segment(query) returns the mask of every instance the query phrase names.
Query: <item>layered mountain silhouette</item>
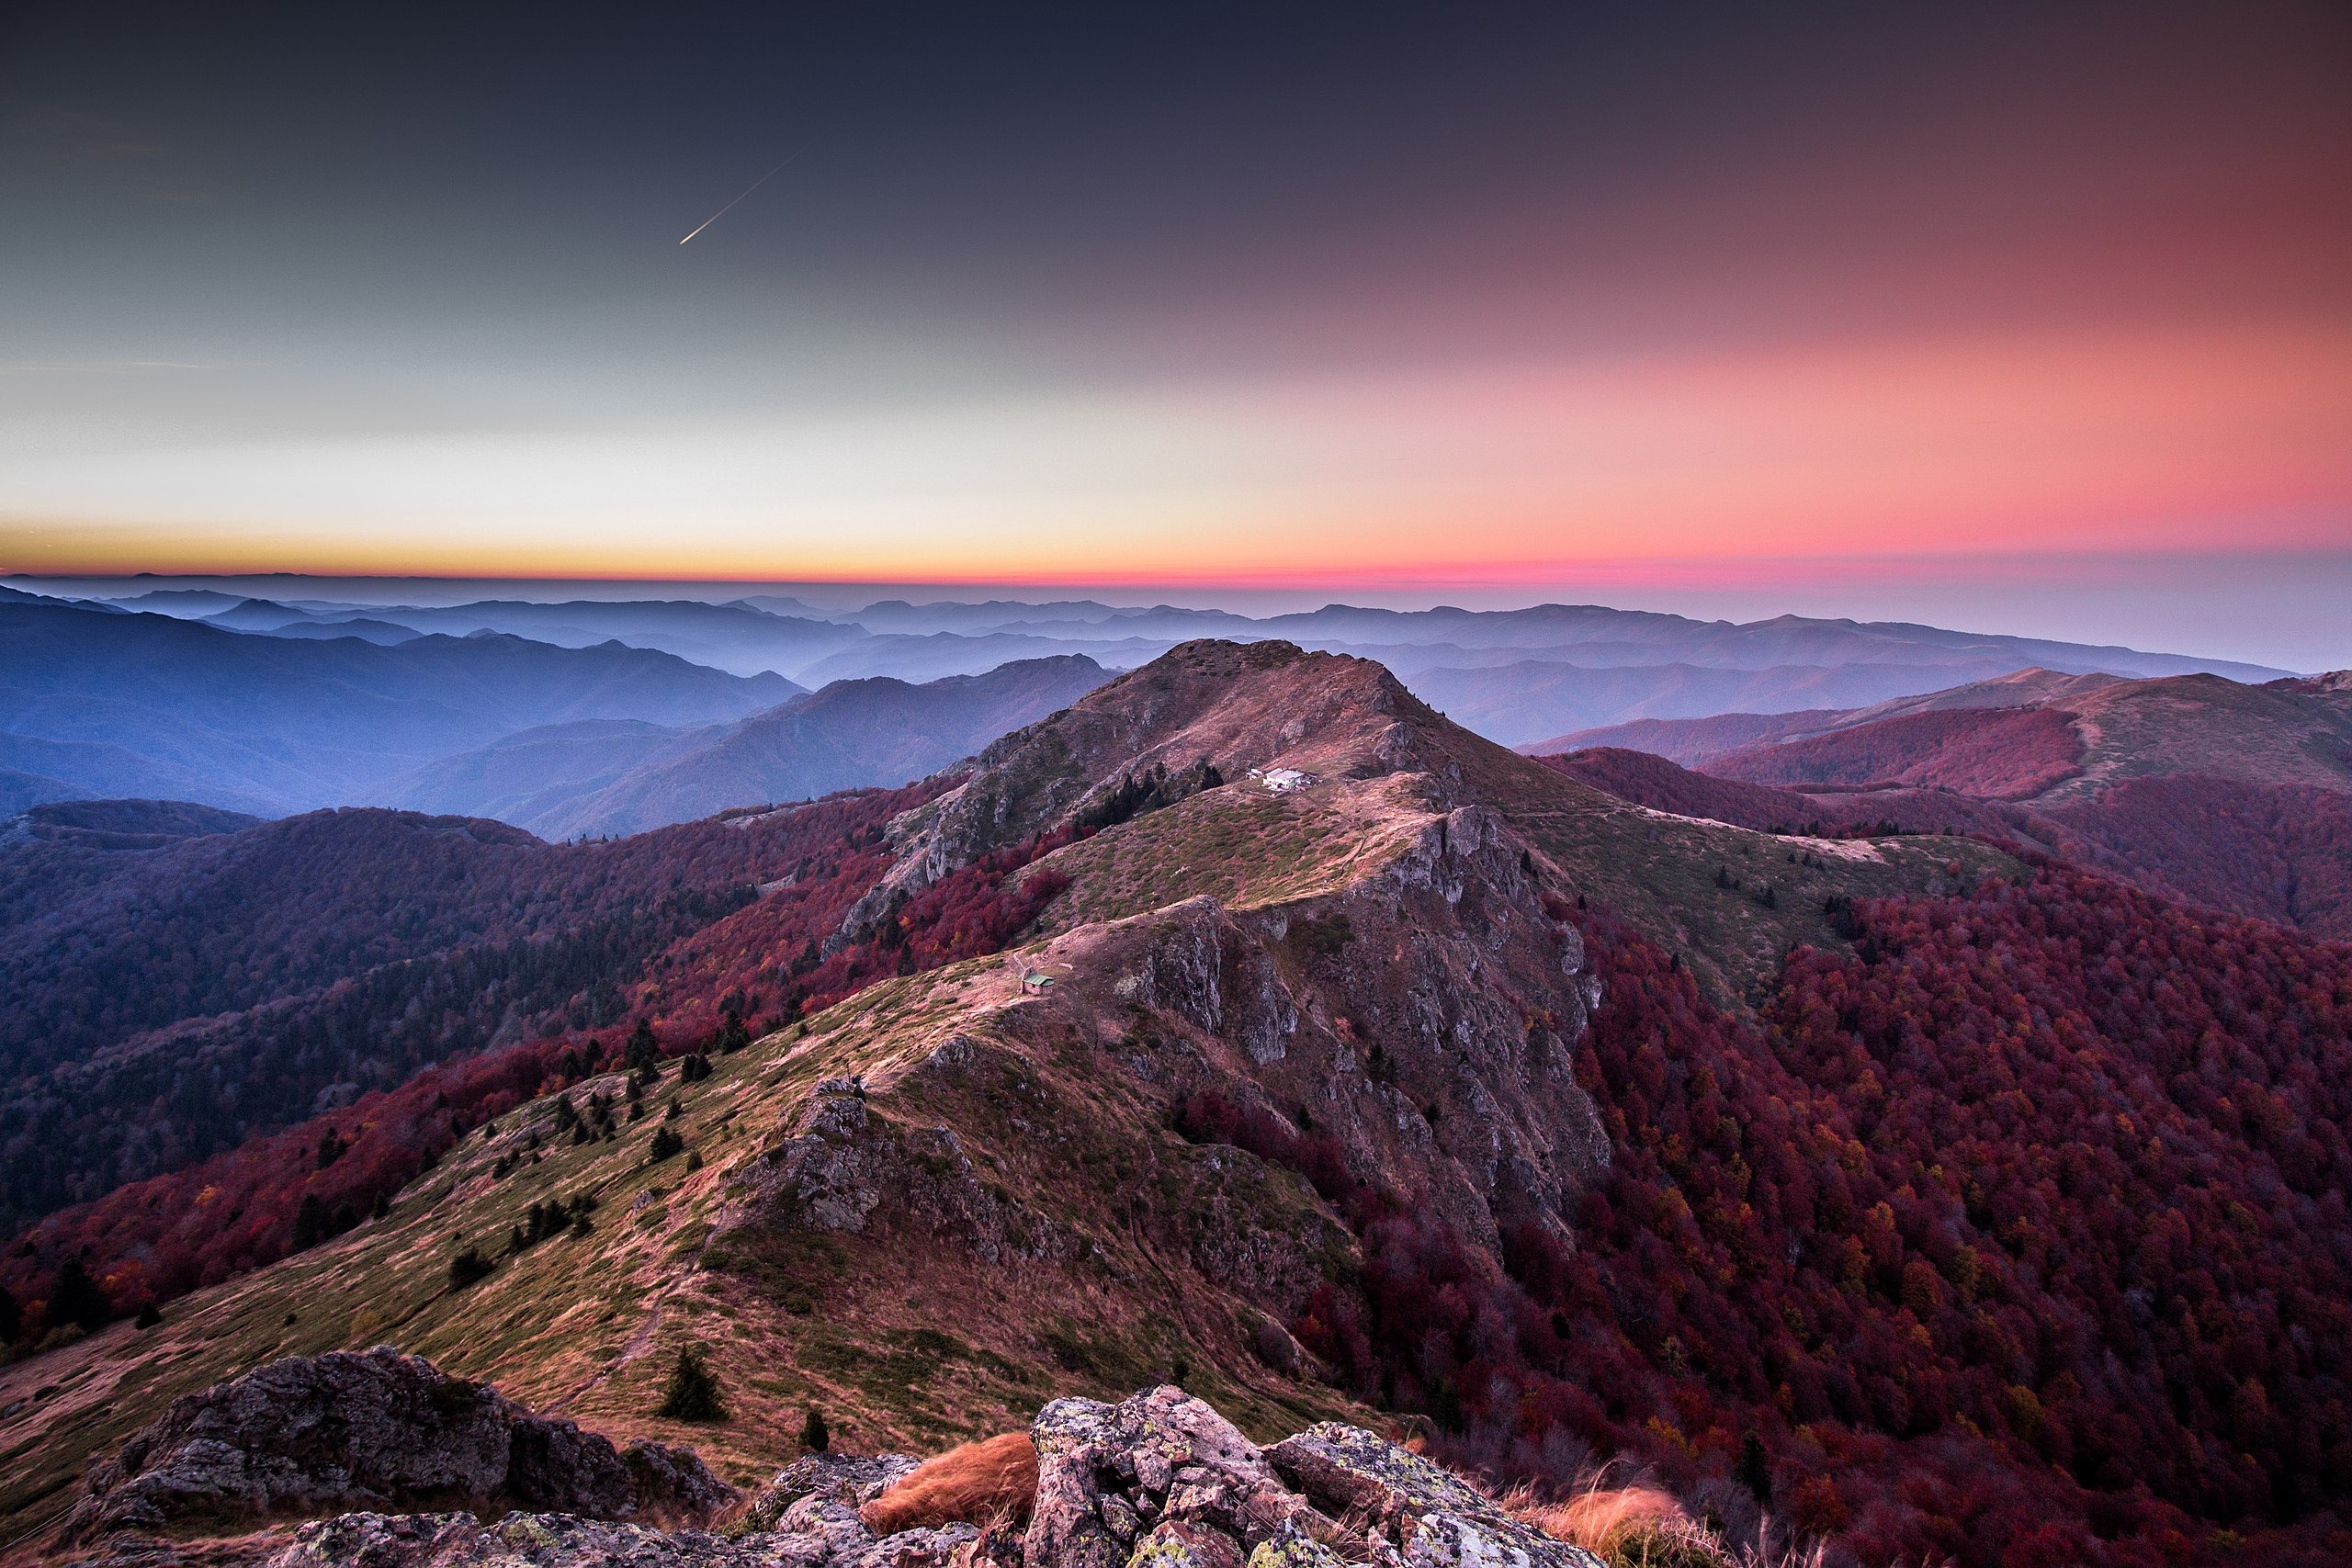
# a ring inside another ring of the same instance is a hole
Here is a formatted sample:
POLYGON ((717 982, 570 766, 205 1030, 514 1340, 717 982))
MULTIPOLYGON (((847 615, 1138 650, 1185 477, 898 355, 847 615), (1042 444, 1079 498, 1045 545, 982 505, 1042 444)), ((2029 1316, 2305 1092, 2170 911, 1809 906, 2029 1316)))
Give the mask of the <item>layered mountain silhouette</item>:
POLYGON ((915 682, 987 671, 1009 661, 1078 654, 1109 668, 1136 668, 1188 638, 1284 639, 1312 649, 1349 653, 1380 661, 1426 700, 1487 737, 1519 745, 1595 725, 1719 713, 1851 707, 2003 675, 2030 666, 2141 678, 2204 671, 2244 681, 2276 678, 2285 671, 2126 649, 1952 631, 1916 625, 1788 617, 1742 624, 1558 604, 1515 611, 1395 611, 1335 604, 1310 612, 1255 618, 1218 610, 1115 605, 1097 601, 876 602, 855 610, 820 610, 797 598, 756 593, 719 604, 650 599, 546 603, 507 597, 434 606, 395 602, 401 584, 388 582, 383 603, 304 598, 295 578, 260 602, 200 589, 165 589, 122 599, 121 605, 210 617, 264 636, 398 637, 400 628, 463 635, 486 628, 571 647, 615 639, 745 675, 771 670, 808 687, 881 674, 915 682))
POLYGON ((607 642, 575 649, 500 634, 422 637, 388 648, 352 638, 294 642, 147 614, 121 614, 53 603, 0 602, 0 768, 55 780, 85 793, 187 798, 237 809, 272 813, 364 800, 387 781, 426 761, 533 726, 594 719, 650 719, 677 726, 737 718, 783 702, 801 689, 779 676, 737 677, 663 653, 607 642))
POLYGON ((871 784, 899 784, 931 774, 1004 732, 1048 716, 1110 677, 1089 659, 1062 656, 1006 664, 984 675, 950 677, 917 685, 888 678, 840 682, 745 720, 691 730, 605 721, 528 729, 481 749, 429 765, 390 786, 390 803, 413 808, 495 817, 551 839, 638 832, 751 803, 798 800, 871 784))

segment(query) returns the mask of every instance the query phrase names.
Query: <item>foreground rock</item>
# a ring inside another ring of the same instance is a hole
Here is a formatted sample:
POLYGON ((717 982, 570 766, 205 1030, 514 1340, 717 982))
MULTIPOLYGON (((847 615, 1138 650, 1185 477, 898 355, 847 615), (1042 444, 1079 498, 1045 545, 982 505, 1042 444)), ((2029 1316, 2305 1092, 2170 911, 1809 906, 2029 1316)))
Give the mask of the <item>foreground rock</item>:
POLYGON ((1032 1427, 1041 1469, 1035 1509, 1023 1546, 1027 1568, 1340 1568, 1343 1562, 1430 1568, 1600 1568, 1599 1558, 1524 1525, 1457 1475, 1365 1430, 1327 1422, 1262 1451, 1204 1403, 1173 1387, 1159 1387, 1114 1405, 1068 1398, 1046 1406, 1032 1427))
POLYGON ((1591 1554, 1562 1543, 1513 1517, 1489 1497, 1452 1472, 1357 1427, 1325 1422, 1273 1446, 1266 1455, 1275 1472, 1329 1515, 1363 1518, 1415 1568, 1546 1568, 1550 1564, 1598 1563, 1591 1554))
POLYGON ((617 1453, 605 1438, 529 1415, 487 1388, 447 1378, 424 1360, 379 1350, 282 1361, 182 1402, 93 1476, 68 1528, 68 1540, 103 1539, 100 1550, 78 1561, 125 1568, 236 1562, 271 1568, 1600 1568, 1598 1558, 1525 1526, 1462 1478, 1367 1431, 1327 1422, 1262 1450, 1205 1403, 1169 1385, 1113 1404, 1069 1398, 1048 1404, 1031 1426, 1038 1478, 1027 1528, 979 1518, 874 1536, 857 1511, 918 1468, 908 1457, 811 1455, 787 1467, 732 1517, 712 1510, 737 1498, 684 1450, 645 1448, 617 1453), (200 1559, 138 1531, 178 1533, 304 1512, 336 1516, 206 1548, 200 1559), (676 1529, 676 1519, 696 1515, 714 1529, 676 1529))
POLYGON ((301 1527, 268 1568, 818 1568, 821 1564, 878 1568, 946 1568, 954 1551, 978 1534, 971 1529, 907 1532, 922 1541, 893 1538, 846 1555, 830 1556, 810 1537, 763 1532, 728 1536, 695 1530, 665 1531, 632 1523, 593 1520, 561 1514, 513 1514, 488 1525, 468 1513, 397 1516, 353 1514, 301 1527))
POLYGON ((123 1531, 185 1533, 247 1526, 277 1518, 385 1508, 543 1509, 607 1519, 692 1517, 729 1503, 737 1496, 689 1450, 649 1443, 623 1450, 571 1423, 537 1416, 484 1385, 452 1378, 422 1359, 381 1346, 371 1350, 285 1359, 176 1402, 164 1417, 133 1436, 114 1460, 92 1472, 62 1539, 82 1543, 123 1531))

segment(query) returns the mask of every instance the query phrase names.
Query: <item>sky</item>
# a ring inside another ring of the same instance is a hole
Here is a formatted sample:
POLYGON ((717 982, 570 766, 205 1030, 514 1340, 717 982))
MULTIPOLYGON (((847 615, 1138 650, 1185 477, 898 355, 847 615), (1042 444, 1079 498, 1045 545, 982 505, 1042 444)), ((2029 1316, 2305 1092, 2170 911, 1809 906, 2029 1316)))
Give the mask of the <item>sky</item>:
POLYGON ((0 571, 212 571, 1120 585, 1163 599, 1240 594, 1495 604, 1564 597, 1706 614, 1848 614, 2162 647, 2308 669, 2352 659, 2352 19, 2335 5, 908 6, 888 4, 547 8, 151 6, 14 5, 0 31, 0 571))

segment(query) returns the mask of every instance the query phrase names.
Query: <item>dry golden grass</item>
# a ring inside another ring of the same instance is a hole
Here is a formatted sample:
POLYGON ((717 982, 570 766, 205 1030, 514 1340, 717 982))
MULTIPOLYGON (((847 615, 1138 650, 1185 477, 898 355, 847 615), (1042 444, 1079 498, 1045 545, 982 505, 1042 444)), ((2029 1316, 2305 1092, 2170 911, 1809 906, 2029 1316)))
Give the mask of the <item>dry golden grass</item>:
POLYGON ((1544 1504, 1519 1503, 1511 1511, 1524 1522, 1555 1538, 1601 1553, 1635 1529, 1652 1529, 1690 1522, 1678 1503, 1668 1494, 1651 1487, 1631 1486, 1620 1488, 1591 1487, 1563 1502, 1544 1504))
POLYGON ((1736 1560, 1722 1540, 1686 1513, 1673 1497, 1659 1489, 1645 1486, 1605 1487, 1595 1482, 1569 1499, 1541 1502, 1522 1488, 1505 1495, 1499 1501, 1515 1517, 1548 1535, 1594 1552, 1613 1568, 1734 1568, 1736 1560))
POLYGON ((1039 1480, 1035 1450, 1026 1432, 1012 1432, 960 1446, 928 1461, 860 1509, 862 1521, 877 1536, 957 1521, 982 1524, 1000 1519, 1026 1520, 1039 1480))

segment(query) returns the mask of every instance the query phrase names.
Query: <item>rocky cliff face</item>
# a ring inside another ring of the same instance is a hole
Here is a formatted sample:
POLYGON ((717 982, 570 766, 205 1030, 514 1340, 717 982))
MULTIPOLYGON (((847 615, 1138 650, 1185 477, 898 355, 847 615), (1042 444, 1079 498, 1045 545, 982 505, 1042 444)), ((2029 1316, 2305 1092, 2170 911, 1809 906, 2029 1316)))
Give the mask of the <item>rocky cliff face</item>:
POLYGON ((1582 1183, 1608 1163, 1609 1145, 1570 1060, 1594 993, 1576 930, 1546 911, 1537 872, 1492 811, 1385 797, 1385 849, 1329 893, 1256 904, 1197 897, 1132 917, 1077 926, 1020 958, 1021 969, 1055 979, 1050 992, 959 989, 951 1005, 943 982, 910 981, 892 1010, 916 1024, 876 1052, 876 1027, 846 1016, 805 1048, 824 1053, 863 1033, 865 1073, 820 1084, 788 1135, 741 1172, 707 1255, 724 1269, 804 1233, 879 1247, 944 1247, 989 1265, 1037 1260, 1145 1275, 1119 1236, 1140 1230, 1175 1244, 1211 1283, 1286 1321, 1324 1280, 1345 1272, 1352 1241, 1298 1179, 1230 1145, 1231 1129, 1184 1118, 1205 1099, 1284 1138, 1319 1141, 1355 1181, 1442 1213, 1460 1235, 1493 1245, 1502 1225, 1523 1220, 1558 1230, 1582 1183), (1178 1123, 1205 1144, 1189 1150, 1165 1132, 1178 1123))
POLYGON ((385 1348, 368 1354, 284 1362, 185 1402, 91 1480, 68 1535, 87 1564, 266 1563, 271 1568, 447 1568, 474 1564, 547 1568, 1599 1568, 1596 1558, 1524 1524, 1459 1477, 1363 1429, 1326 1422, 1262 1450, 1204 1401, 1163 1385, 1116 1404, 1067 1398, 1046 1404, 1030 1427, 1039 1468, 1025 1529, 996 1517, 951 1521, 876 1537, 858 1510, 918 1468, 910 1458, 812 1455, 784 1469, 748 1504, 712 1482, 692 1453, 663 1451, 650 1483, 596 1436, 530 1416, 498 1396, 385 1348), (303 1524, 188 1543, 193 1529, 252 1525, 270 1516, 325 1516, 303 1524), (658 1495, 671 1517, 661 1524, 630 1520, 658 1495), (396 1511, 429 1501, 469 1505, 460 1510, 396 1511))

